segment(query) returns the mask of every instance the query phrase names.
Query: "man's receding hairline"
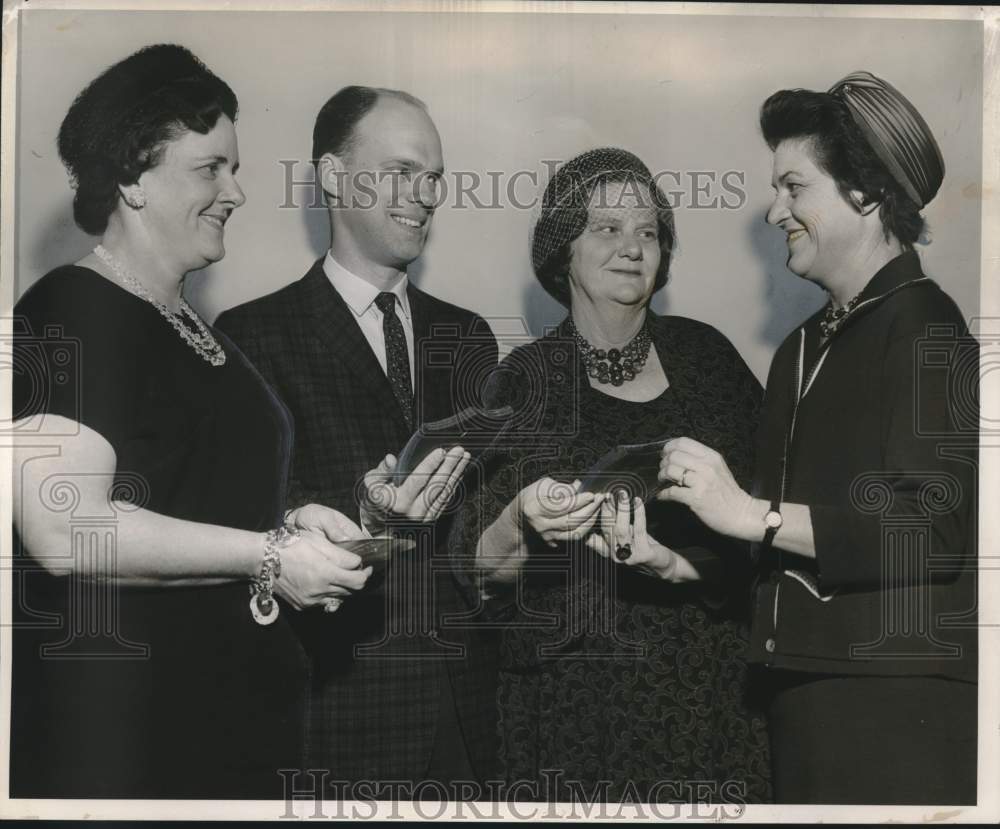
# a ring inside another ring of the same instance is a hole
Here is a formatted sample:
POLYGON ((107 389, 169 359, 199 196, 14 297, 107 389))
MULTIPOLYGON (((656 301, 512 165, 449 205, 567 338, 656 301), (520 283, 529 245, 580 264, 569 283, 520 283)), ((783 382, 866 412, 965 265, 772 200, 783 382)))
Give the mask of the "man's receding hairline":
POLYGON ((427 105, 424 101, 409 93, 402 90, 380 87, 372 87, 377 96, 376 105, 382 98, 391 98, 403 101, 419 108, 426 112, 428 111, 427 105))
POLYGON ((375 102, 371 107, 354 125, 346 139, 343 153, 344 157, 350 157, 356 145, 361 124, 372 114, 383 100, 396 100, 412 106, 425 114, 437 132, 437 127, 430 115, 428 108, 425 102, 413 95, 404 91, 389 88, 371 87, 370 89, 377 94, 375 102))

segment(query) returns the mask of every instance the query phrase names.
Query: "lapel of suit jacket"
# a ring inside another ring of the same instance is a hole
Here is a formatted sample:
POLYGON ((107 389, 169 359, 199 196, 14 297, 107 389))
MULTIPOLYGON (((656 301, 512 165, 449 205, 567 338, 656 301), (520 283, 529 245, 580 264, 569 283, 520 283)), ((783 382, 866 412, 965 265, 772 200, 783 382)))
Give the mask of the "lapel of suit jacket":
POLYGON ((302 280, 304 306, 315 320, 314 330, 327 348, 330 357, 348 369, 357 379, 359 386, 375 397, 381 410, 398 419, 405 430, 405 420, 391 386, 372 349, 357 323, 352 311, 330 282, 319 259, 302 280))
POLYGON ((408 283, 407 292, 410 306, 413 329, 414 357, 414 414, 416 426, 426 420, 427 407, 426 402, 428 376, 424 365, 426 361, 425 352, 431 332, 432 322, 425 295, 411 283, 408 283))
POLYGON ((441 419, 453 414, 455 390, 451 386, 460 372, 459 364, 462 338, 465 333, 457 319, 436 318, 428 295, 409 283, 407 292, 411 310, 414 336, 414 370, 415 424, 441 419), (450 350, 450 371, 443 371, 441 350, 450 350))

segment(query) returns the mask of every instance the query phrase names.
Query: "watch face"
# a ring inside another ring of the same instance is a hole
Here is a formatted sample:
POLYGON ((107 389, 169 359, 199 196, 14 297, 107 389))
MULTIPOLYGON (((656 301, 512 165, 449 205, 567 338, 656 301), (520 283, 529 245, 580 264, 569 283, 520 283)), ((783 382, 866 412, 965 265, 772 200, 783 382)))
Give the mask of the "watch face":
POLYGON ((767 512, 765 516, 765 523, 767 527, 775 529, 779 528, 782 524, 782 517, 780 513, 772 510, 767 512))

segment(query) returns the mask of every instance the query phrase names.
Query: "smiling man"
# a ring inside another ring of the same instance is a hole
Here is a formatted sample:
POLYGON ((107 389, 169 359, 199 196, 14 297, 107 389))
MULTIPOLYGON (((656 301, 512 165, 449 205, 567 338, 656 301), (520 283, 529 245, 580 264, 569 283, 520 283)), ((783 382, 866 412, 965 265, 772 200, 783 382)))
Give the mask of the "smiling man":
POLYGON ((313 152, 319 177, 329 201, 332 243, 325 267, 335 284, 344 271, 381 290, 390 292, 406 283, 405 267, 422 253, 437 204, 438 186, 444 165, 440 137, 423 104, 405 93, 371 90, 360 87, 349 87, 332 97, 319 114, 314 132, 313 152), (357 110, 367 105, 368 109, 347 135, 344 130, 344 109, 357 110))
POLYGON ((313 160, 327 203, 331 234, 330 250, 299 280, 277 292, 224 313, 215 324, 235 340, 285 400, 295 419, 295 443, 289 507, 315 501, 358 515, 372 533, 403 529, 418 540, 418 552, 395 560, 382 580, 329 609, 335 613, 301 614, 296 622, 314 664, 310 731, 306 738, 308 767, 330 770, 329 780, 409 783, 411 788, 391 792, 393 797, 445 796, 440 790, 420 789, 420 782, 455 783, 488 777, 495 752, 495 652, 490 642, 473 630, 458 630, 443 617, 467 612, 442 550, 447 528, 439 517, 469 458, 461 448, 432 456, 398 487, 390 481, 394 458, 419 423, 443 418, 469 403, 469 381, 497 362, 497 343, 482 317, 425 294, 410 282, 405 269, 422 253, 434 217, 443 167, 441 140, 423 102, 402 91, 350 86, 333 95, 319 111, 313 134, 313 160))

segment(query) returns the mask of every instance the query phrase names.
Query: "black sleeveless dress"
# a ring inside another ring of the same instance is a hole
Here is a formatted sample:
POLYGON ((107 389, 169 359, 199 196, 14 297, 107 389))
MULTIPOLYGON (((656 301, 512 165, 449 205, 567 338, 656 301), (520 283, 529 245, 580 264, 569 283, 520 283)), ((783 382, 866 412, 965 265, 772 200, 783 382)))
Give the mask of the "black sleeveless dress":
MULTIPOLYGON (((293 429, 288 411, 240 352, 219 334, 228 359, 224 366, 213 367, 188 346, 154 307, 88 269, 72 266, 53 270, 32 287, 16 305, 13 416, 18 419, 41 413, 59 415, 96 430, 115 448, 117 463, 112 498, 120 507, 85 508, 76 497, 73 475, 54 476, 36 494, 48 508, 68 513, 73 537, 71 549, 28 550, 15 535, 11 797, 247 798, 278 799, 284 795, 278 768, 299 768, 306 661, 288 622, 289 609, 271 626, 258 626, 250 617, 247 582, 207 587, 128 587, 45 572, 37 558, 99 556, 113 569, 118 509, 130 504, 176 518, 255 531, 270 529, 280 523, 293 429)), ((39 438, 39 456, 51 452, 39 438)))

